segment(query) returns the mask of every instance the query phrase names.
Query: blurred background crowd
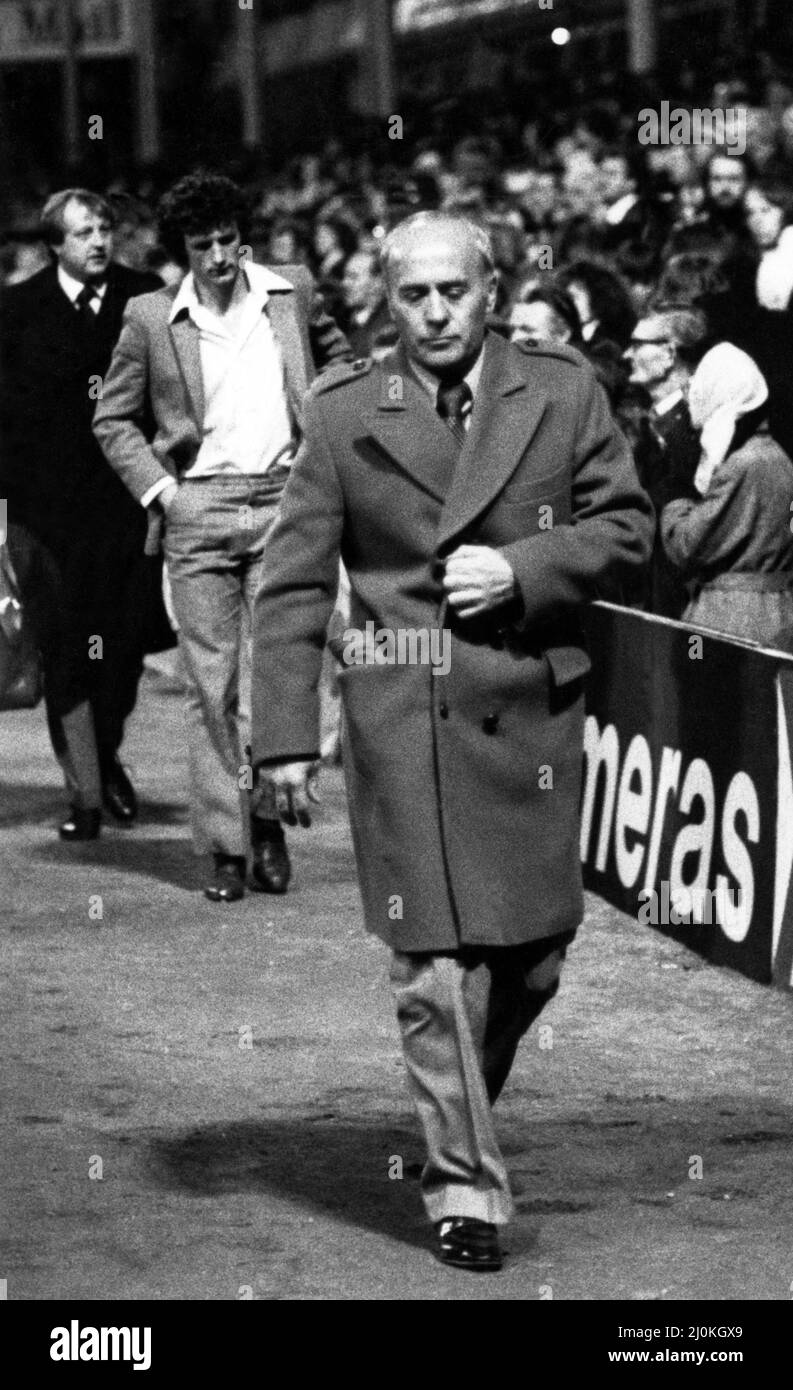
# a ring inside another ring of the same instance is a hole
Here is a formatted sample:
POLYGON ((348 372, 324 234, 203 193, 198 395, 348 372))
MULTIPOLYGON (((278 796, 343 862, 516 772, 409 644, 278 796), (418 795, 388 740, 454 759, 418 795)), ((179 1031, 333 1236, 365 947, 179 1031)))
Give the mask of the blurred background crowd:
MULTIPOLYGON (((253 210, 252 259, 274 265, 308 265, 357 355, 381 356, 395 344, 378 259, 379 242, 397 220, 420 207, 461 210, 490 230, 501 279, 493 327, 505 336, 572 344, 589 356, 635 449, 641 477, 652 494, 658 473, 670 478, 667 410, 671 409, 681 473, 691 482, 700 442, 682 437, 676 405, 700 359, 724 340, 749 354, 766 378, 771 434, 789 455, 793 449, 793 84, 793 23, 788 6, 769 0, 695 0, 683 7, 663 0, 559 0, 551 14, 515 0, 386 6, 391 45, 359 53, 353 81, 340 56, 329 62, 317 37, 344 34, 344 14, 361 13, 354 5, 275 2, 269 11, 270 30, 239 9, 225 49, 222 30, 205 27, 220 14, 214 0, 200 0, 187 27, 175 28, 182 4, 156 10, 158 43, 171 42, 169 63, 155 53, 168 111, 155 159, 142 160, 134 139, 117 134, 78 145, 68 169, 32 134, 25 157, 6 140, 3 155, 6 185, 0 267, 6 285, 25 280, 49 260, 36 220, 46 195, 67 181, 107 192, 116 214, 115 259, 171 283, 183 273, 157 241, 156 199, 172 178, 199 164, 218 166, 245 185, 253 210), (641 145, 639 111, 673 107, 740 112, 738 144, 641 145), (267 94, 228 84, 228 52, 254 83, 263 82, 267 94), (373 70, 386 92, 361 91, 373 70), (246 34, 259 34, 246 60, 240 59, 246 34), (433 10, 448 17, 433 27, 433 10)), ((682 590, 656 574, 649 593, 633 597, 669 617, 682 615, 682 590)), ((84 116, 110 96, 96 66, 81 97, 84 116)), ((16 91, 20 110, 28 100, 30 80, 16 91)), ((653 496, 659 508, 676 489, 653 496)))

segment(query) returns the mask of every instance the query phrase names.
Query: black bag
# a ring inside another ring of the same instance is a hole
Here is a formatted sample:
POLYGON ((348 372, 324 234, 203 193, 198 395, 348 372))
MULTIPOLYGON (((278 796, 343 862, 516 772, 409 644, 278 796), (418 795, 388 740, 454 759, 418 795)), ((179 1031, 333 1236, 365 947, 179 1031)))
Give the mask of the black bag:
POLYGON ((37 646, 24 615, 17 583, 6 541, 0 543, 0 710, 33 709, 39 702, 43 694, 41 660, 37 646))

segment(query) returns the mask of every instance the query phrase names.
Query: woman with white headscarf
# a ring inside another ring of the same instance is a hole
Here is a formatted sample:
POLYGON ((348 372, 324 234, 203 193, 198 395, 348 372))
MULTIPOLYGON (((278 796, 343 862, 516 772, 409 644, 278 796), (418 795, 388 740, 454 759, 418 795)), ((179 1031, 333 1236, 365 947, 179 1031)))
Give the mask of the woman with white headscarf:
POLYGON ((731 344, 722 342, 705 355, 692 379, 689 392, 689 411, 694 428, 701 432, 702 456, 693 482, 696 496, 674 499, 661 514, 661 535, 666 554, 688 582, 690 598, 682 618, 685 622, 790 651, 793 632, 793 462, 769 434, 766 421, 768 394, 767 383, 752 358, 731 344))

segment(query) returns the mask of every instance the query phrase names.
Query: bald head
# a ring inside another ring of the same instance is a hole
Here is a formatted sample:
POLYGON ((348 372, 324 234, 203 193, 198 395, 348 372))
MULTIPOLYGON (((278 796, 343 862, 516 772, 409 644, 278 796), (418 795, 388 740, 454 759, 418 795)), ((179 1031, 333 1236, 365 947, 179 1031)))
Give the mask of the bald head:
POLYGON ((464 245, 471 245, 481 258, 484 274, 491 275, 495 269, 494 253, 490 236, 485 229, 460 214, 430 211, 423 211, 414 214, 397 224, 384 239, 381 250, 380 260, 384 273, 388 275, 390 266, 412 245, 418 242, 427 245, 434 236, 440 239, 453 239, 464 245))
POLYGON ((440 379, 463 375, 475 361, 482 349, 488 313, 494 309, 497 281, 488 233, 460 215, 428 212, 415 214, 393 228, 384 242, 381 256, 392 317, 409 358, 440 379))

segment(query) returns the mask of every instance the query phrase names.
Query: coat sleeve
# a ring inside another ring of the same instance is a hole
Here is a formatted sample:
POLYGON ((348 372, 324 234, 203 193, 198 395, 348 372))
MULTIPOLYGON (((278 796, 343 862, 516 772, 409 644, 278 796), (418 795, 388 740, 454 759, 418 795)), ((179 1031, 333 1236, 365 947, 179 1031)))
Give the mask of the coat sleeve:
POLYGON ((682 573, 690 575, 703 568, 728 559, 742 535, 752 534, 752 510, 749 497, 744 497, 745 507, 740 504, 746 475, 738 470, 723 467, 716 471, 704 496, 695 501, 687 497, 673 500, 662 511, 660 526, 663 547, 669 559, 682 573))
POLYGON ((25 432, 20 403, 26 399, 24 384, 19 375, 19 353, 17 349, 20 333, 15 296, 6 292, 0 300, 0 483, 10 491, 9 482, 24 450, 25 432))
POLYGON ((145 410, 149 389, 148 344, 145 330, 135 314, 133 301, 126 307, 123 325, 93 418, 93 431, 109 463, 138 502, 154 484, 170 477, 150 447, 144 431, 145 410))
POLYGON ((343 494, 323 424, 320 401, 308 396, 305 433, 281 502, 278 519, 266 542, 262 581, 254 604, 252 686, 252 765, 319 757, 319 685, 327 628, 333 611, 338 582, 341 539, 344 516, 343 494))
POLYGON ((612 417, 604 391, 589 370, 583 376, 573 467, 571 521, 502 547, 513 569, 522 601, 522 612, 515 625, 522 630, 558 617, 562 611, 599 599, 619 601, 622 589, 649 560, 654 536, 654 512, 649 498, 639 484, 628 443, 612 417))

